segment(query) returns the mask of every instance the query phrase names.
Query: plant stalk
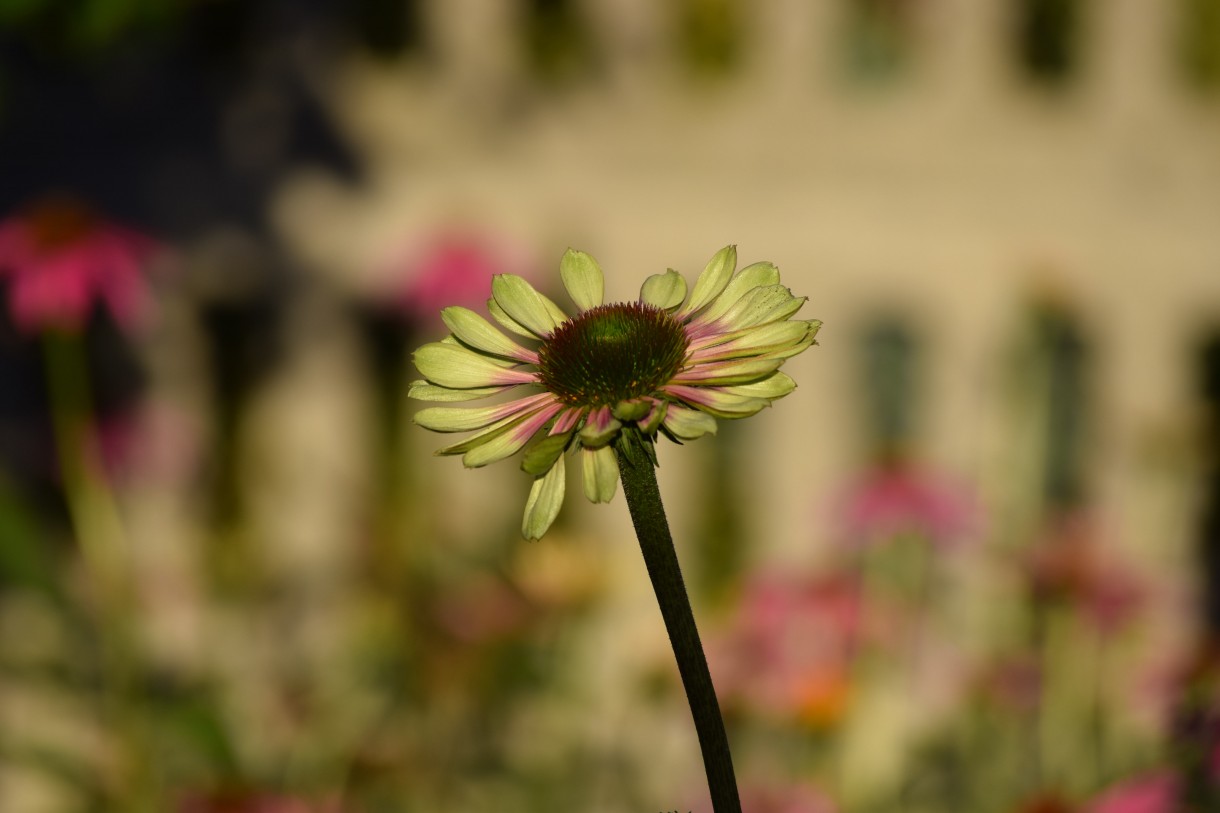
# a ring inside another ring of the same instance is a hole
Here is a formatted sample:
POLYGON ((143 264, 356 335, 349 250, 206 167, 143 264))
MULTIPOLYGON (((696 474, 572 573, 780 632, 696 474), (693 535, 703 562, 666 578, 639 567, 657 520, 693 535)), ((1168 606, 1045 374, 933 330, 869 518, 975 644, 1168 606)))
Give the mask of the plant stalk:
POLYGON ((637 434, 624 432, 616 449, 623 489, 643 556, 672 646, 699 740, 714 813, 742 813, 726 732, 660 496, 649 441, 637 434))

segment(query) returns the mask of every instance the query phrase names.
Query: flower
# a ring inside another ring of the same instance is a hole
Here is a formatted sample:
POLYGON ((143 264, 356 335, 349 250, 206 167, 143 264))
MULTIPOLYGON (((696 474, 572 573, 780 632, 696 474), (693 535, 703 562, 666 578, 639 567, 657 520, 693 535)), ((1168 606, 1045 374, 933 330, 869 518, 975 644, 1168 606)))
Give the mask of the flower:
POLYGON ((736 248, 728 245, 710 260, 687 297, 687 283, 675 270, 647 278, 637 301, 603 304, 604 278, 600 266, 589 254, 569 248, 560 265, 561 279, 578 312, 572 318, 518 275, 503 274, 493 277, 488 309, 499 325, 530 342, 529 348, 514 341, 473 311, 459 306, 445 308, 441 315, 453 335, 417 349, 413 360, 425 379, 411 384, 410 396, 425 401, 454 402, 478 399, 526 386, 531 393, 483 408, 429 407, 416 414, 415 423, 437 432, 475 432, 465 440, 438 450, 439 455, 462 455, 465 466, 479 467, 510 456, 541 435, 526 451, 521 468, 535 477, 525 508, 522 531, 526 539, 540 539, 556 518, 564 496, 564 451, 580 451, 585 495, 593 502, 608 502, 616 491, 619 474, 615 448, 627 436, 640 439, 649 457, 658 433, 678 443, 716 432, 715 418, 741 418, 755 413, 796 388, 792 379, 778 370, 783 363, 813 344, 819 320, 790 320, 805 301, 780 284, 778 268, 764 261, 736 271, 736 248))
POLYGON ((140 233, 100 219, 84 206, 70 199, 52 198, 35 205, 22 214, 0 222, 0 277, 7 276, 10 313, 18 329, 29 333, 53 328, 77 333, 83 327, 96 305, 104 305, 121 328, 133 329, 145 315, 150 303, 140 268, 156 244, 140 233))
POLYGON ((900 462, 877 468, 854 485, 846 496, 843 513, 847 543, 856 546, 869 546, 905 533, 914 533, 939 548, 946 549, 971 537, 977 525, 974 507, 967 495, 942 482, 929 472, 900 462))

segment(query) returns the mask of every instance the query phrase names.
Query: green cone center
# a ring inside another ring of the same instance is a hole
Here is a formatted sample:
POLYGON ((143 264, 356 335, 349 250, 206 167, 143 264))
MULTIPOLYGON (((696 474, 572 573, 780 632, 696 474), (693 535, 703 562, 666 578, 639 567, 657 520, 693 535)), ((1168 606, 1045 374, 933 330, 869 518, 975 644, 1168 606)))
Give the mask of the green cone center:
POLYGON ((685 357, 688 341, 681 324, 664 310, 647 304, 633 302, 604 305, 585 311, 558 327, 539 348, 539 371, 541 383, 564 403, 575 406, 608 406, 653 393, 677 373, 685 357))

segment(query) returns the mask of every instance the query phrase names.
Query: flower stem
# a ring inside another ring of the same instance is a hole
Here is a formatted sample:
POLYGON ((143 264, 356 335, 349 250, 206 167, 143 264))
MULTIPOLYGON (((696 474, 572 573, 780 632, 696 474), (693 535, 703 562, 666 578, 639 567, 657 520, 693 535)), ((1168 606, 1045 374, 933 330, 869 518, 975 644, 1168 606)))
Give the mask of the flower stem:
POLYGON ((635 433, 624 432, 616 448, 623 489, 645 562, 672 646, 700 744, 714 813, 742 813, 726 732, 665 515, 656 478, 649 441, 635 433))

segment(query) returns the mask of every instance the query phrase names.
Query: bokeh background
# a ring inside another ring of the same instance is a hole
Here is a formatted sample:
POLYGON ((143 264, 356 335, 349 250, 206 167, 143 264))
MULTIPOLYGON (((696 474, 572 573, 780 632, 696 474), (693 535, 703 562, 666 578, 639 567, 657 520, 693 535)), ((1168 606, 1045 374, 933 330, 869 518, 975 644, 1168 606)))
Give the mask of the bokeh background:
POLYGON ((633 299, 645 277, 673 266, 691 279, 728 242, 746 262, 771 259, 822 327, 819 345, 786 365, 800 388, 765 413, 687 446, 661 445, 661 485, 726 716, 747 813, 1167 811, 1220 808, 1220 0, 0 0, 0 809, 7 812, 706 811, 697 743, 623 501, 592 507, 573 488, 556 527, 536 544, 518 537, 528 479, 512 462, 472 472, 430 453, 445 441, 410 424, 410 349, 442 335, 441 306, 482 306, 493 273, 521 273, 562 302, 557 260, 568 245, 590 251, 606 269, 609 298, 633 299))

